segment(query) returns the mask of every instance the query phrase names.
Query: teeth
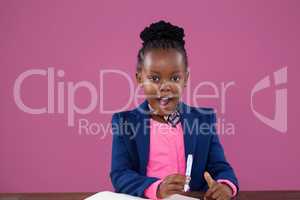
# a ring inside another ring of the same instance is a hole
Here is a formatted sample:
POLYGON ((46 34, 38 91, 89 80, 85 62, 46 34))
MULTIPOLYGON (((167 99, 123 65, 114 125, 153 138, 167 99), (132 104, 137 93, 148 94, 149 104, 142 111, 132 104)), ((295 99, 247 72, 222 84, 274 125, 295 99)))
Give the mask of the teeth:
POLYGON ((170 97, 161 97, 160 100, 160 105, 162 106, 166 106, 169 102, 170 97))

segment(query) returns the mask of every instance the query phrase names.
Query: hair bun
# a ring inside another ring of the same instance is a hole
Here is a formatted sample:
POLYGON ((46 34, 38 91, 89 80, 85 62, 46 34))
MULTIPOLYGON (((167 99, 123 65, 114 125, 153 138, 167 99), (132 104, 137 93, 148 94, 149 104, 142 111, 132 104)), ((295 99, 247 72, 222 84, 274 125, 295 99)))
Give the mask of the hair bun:
POLYGON ((143 45, 144 45, 150 41, 159 40, 171 40, 179 42, 183 45, 185 44, 185 41, 183 40, 184 34, 184 29, 180 27, 175 26, 168 22, 161 20, 161 21, 154 23, 153 23, 148 27, 147 27, 140 33, 140 37, 143 41, 143 45))

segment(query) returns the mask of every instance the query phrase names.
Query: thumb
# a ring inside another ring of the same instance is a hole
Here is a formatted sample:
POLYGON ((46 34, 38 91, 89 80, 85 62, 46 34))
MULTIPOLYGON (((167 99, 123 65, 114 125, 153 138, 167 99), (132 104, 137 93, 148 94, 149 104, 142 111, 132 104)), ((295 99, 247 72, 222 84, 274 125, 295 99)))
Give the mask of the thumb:
POLYGON ((210 188, 214 185, 215 181, 208 172, 205 172, 204 175, 204 177, 207 183, 209 188, 210 188))

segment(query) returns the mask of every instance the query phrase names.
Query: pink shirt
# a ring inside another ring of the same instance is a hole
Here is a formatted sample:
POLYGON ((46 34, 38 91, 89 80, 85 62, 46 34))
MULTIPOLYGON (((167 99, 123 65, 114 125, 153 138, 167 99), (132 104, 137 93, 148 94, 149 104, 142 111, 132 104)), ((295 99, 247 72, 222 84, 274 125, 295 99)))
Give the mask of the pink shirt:
MULTIPOLYGON (((166 176, 176 173, 180 174, 185 175, 185 166, 186 168, 185 158, 184 139, 183 130, 180 123, 177 124, 175 128, 167 124, 158 122, 150 118, 150 144, 149 159, 147 167, 147 176, 152 177, 156 177, 160 179, 149 186, 144 192, 145 196, 151 199, 158 199, 156 196, 157 187, 166 176)), ((233 190, 233 195, 235 195, 237 191, 236 186, 228 180, 217 180, 220 182, 228 184, 233 190)))

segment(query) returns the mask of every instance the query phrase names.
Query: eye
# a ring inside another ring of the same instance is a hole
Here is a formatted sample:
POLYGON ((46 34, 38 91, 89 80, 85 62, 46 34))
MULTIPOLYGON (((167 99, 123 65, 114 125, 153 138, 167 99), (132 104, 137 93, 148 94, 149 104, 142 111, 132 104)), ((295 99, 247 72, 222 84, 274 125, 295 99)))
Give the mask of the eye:
POLYGON ((171 81, 177 82, 180 81, 180 76, 176 75, 171 77, 171 81))
POLYGON ((156 75, 152 75, 148 77, 151 81, 155 82, 159 82, 160 78, 160 77, 156 75))

